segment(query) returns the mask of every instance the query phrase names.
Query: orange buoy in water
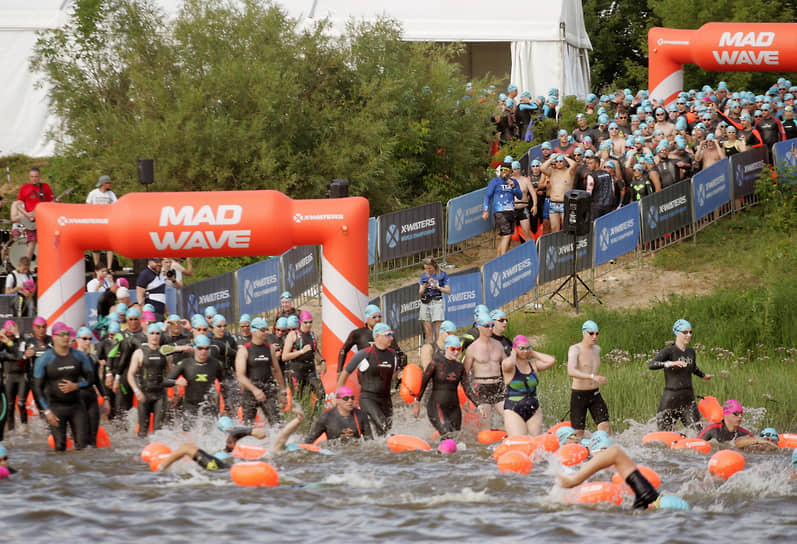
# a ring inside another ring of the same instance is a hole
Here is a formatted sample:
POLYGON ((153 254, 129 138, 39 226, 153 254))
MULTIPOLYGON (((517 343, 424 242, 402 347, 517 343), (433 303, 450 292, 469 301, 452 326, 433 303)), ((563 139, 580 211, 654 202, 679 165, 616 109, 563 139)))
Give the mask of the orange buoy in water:
MULTIPOLYGON (((148 429, 148 434, 152 434, 153 432, 154 418, 154 414, 151 413, 150 415, 148 429)), ((140 429, 140 423, 137 423, 136 426, 135 430, 136 434, 138 434, 140 429)))
POLYGON ((546 431, 547 434, 550 434, 555 435, 557 430, 562 427, 567 426, 572 426, 570 421, 562 421, 553 426, 546 431))
MULTIPOLYGON (((51 433, 47 438, 47 442, 49 446, 53 449, 55 449, 55 444, 54 437, 51 433)), ((66 449, 69 450, 73 449, 74 445, 73 441, 68 435, 66 438, 66 449)))
POLYGON ((162 453, 159 453, 155 455, 150 459, 149 464, 150 469, 154 472, 156 472, 159 465, 165 461, 170 455, 170 452, 166 452, 162 453))
POLYGON ((737 472, 741 471, 745 465, 745 458, 741 453, 731 450, 720 450, 711 457, 708 464, 708 470, 713 475, 723 479, 727 479, 737 472))
POLYGON ((237 458, 253 460, 254 459, 259 459, 267 454, 267 449, 254 445, 237 443, 232 452, 232 456, 237 458))
POLYGON ((646 434, 643 438, 641 443, 646 444, 657 442, 660 442, 669 447, 676 442, 686 437, 679 433, 671 431, 656 431, 646 434))
POLYGON ((703 416, 708 420, 718 424, 723 418, 723 410, 717 398, 712 396, 704 396, 698 403, 698 409, 703 416))
POLYGON ((704 440, 695 438, 684 438, 672 444, 670 449, 691 449, 699 452, 705 454, 709 453, 711 450, 711 445, 704 440))
POLYGON ((402 377, 401 379, 402 383, 414 397, 417 397, 420 392, 423 378, 423 371, 420 366, 412 363, 411 364, 407 364, 402 372, 402 377))
POLYGON ((779 435, 778 447, 781 448, 797 449, 797 434, 791 433, 783 433, 779 435))
POLYGON ((588 458, 589 452, 587 448, 580 444, 574 443, 570 443, 562 446, 556 451, 556 454, 559 458, 562 464, 566 466, 573 466, 581 463, 588 458))
POLYGON ((611 482, 603 481, 586 483, 569 490, 565 497, 566 502, 572 503, 595 504, 600 502, 611 503, 618 505, 622 503, 624 492, 622 486, 611 482))
MULTIPOLYGON (((661 486, 661 480, 659 476, 656 471, 644 465, 638 464, 637 468, 648 481, 657 489, 661 486)), ((615 472, 612 478, 612 482, 620 485, 624 484, 624 480, 620 474, 615 472)))
MULTIPOLYGON (((256 411, 255 418, 255 424, 265 423, 264 422, 263 418, 261 416, 259 411, 256 411)), ((243 410, 241 406, 239 406, 237 412, 238 419, 243 422, 244 421, 243 414, 243 410)))
POLYGON ((328 440, 327 435, 324 431, 313 443, 313 445, 316 445, 322 442, 324 442, 328 440))
POLYGON ((400 396, 406 403, 411 404, 415 402, 417 398, 403 382, 400 387, 400 396))
POLYGON ((238 463, 233 465, 230 469, 230 474, 232 481, 238 485, 249 487, 257 487, 261 486, 268 487, 276 486, 279 482, 279 478, 277 470, 270 464, 263 462, 251 462, 249 463, 238 463))
POLYGON ((96 448, 103 448, 110 447, 111 443, 108 435, 106 430, 101 426, 99 426, 97 431, 96 442, 96 448))
POLYGON ((534 466, 529 456, 518 450, 511 450, 506 452, 497 459, 497 466, 501 472, 513 472, 523 474, 528 474, 534 466))
POLYGON ((164 453, 168 454, 171 453, 171 449, 168 445, 161 443, 157 442, 153 442, 144 447, 141 452, 140 457, 145 463, 149 463, 152 458, 156 455, 164 453))
POLYGON ((32 390, 30 390, 27 396, 26 405, 26 410, 29 417, 39 417, 39 411, 35 401, 34 396, 32 390))
POLYGON ((555 452, 560 446, 560 442, 555 434, 544 433, 537 437, 540 447, 544 450, 548 452, 555 452))
POLYGON ((387 444, 390 449, 395 452, 413 451, 414 450, 430 451, 431 449, 430 445, 425 441, 419 438, 408 435, 393 435, 387 439, 387 444))
POLYGON ((320 447, 314 444, 297 444, 297 448, 305 450, 315 452, 317 453, 321 451, 320 447))
POLYGON ((482 444, 490 444, 502 440, 507 437, 507 433, 502 430, 483 430, 478 433, 477 437, 478 441, 482 444))
POLYGON ((457 393, 460 406, 463 406, 468 400, 467 396, 461 384, 460 383, 457 387, 457 393))
POLYGON ((286 389, 286 403, 285 408, 283 408, 284 413, 285 412, 289 412, 291 410, 292 406, 292 392, 290 387, 289 387, 287 388, 286 389))
POLYGON ((519 451, 528 457, 537 447, 535 438, 525 435, 512 435, 504 439, 496 448, 493 453, 493 458, 497 460, 509 451, 519 451))

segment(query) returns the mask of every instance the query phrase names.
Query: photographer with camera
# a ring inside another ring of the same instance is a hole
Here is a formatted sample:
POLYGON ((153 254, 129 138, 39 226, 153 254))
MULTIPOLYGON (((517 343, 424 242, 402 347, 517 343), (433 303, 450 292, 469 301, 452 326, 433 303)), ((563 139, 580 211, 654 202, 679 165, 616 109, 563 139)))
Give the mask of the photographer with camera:
POLYGON ((167 257, 162 259, 161 268, 161 275, 165 280, 167 287, 181 288, 184 285, 182 279, 183 275, 191 276, 193 273, 193 267, 189 257, 185 261, 187 267, 183 267, 178 261, 167 257))
POLYGON ((442 294, 451 294, 448 275, 441 270, 435 259, 428 257, 422 260, 424 271, 419 282, 419 295, 421 299, 421 304, 419 318, 423 325, 426 343, 433 343, 439 334, 440 326, 444 319, 444 312, 442 294))

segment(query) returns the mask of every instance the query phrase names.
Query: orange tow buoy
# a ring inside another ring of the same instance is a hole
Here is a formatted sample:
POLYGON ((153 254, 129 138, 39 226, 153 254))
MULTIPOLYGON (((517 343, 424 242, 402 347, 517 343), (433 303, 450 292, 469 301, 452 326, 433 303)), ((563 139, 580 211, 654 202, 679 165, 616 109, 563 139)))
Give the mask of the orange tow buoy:
POLYGON ((277 470, 270 464, 263 462, 251 462, 247 463, 238 463, 233 465, 230 469, 230 474, 232 481, 238 485, 248 487, 270 487, 278 485, 279 479, 277 470))
POLYGON ((99 426, 97 431, 96 442, 96 448, 103 448, 110 447, 111 445, 110 439, 106 431, 103 426, 99 426))
POLYGON ((27 394, 26 405, 26 410, 29 417, 39 417, 39 411, 35 401, 34 396, 32 390, 27 394))
MULTIPOLYGON (((642 464, 638 464, 637 468, 648 481, 657 489, 661 486, 661 480, 660 476, 656 472, 656 471, 642 464)), ((623 485, 624 481, 622 477, 619 473, 615 472, 612 478, 612 483, 623 485)))
POLYGON ((457 387, 457 393, 460 406, 463 406, 468 400, 467 396, 461 384, 460 383, 457 387))
POLYGON ((324 431, 313 443, 313 445, 316 445, 322 442, 324 442, 328 440, 327 435, 324 431))
POLYGON ((155 455, 150 459, 149 464, 150 469, 154 472, 156 472, 159 465, 165 461, 169 457, 171 453, 169 452, 165 452, 163 453, 159 453, 155 455))
POLYGON ((797 449, 797 434, 791 433, 783 433, 779 435, 778 447, 781 448, 797 449))
POLYGON ((502 440, 507 437, 507 433, 502 430, 483 430, 478 433, 477 437, 478 441, 482 444, 490 444, 502 440))
POLYGON ((569 490, 565 497, 566 502, 572 503, 595 504, 600 502, 611 503, 618 505, 622 503, 624 492, 622 486, 611 482, 603 481, 586 483, 569 490))
POLYGON ((417 399, 416 397, 403 382, 400 387, 400 396, 406 403, 410 404, 414 403, 417 399))
POLYGON ((268 451, 264 448, 253 445, 237 443, 232 452, 232 456, 242 459, 250 459, 248 460, 258 459, 266 455, 268 451))
POLYGON ((497 466, 501 472, 513 472, 523 474, 528 474, 534 466, 529 456, 518 450, 511 450, 506 452, 497 459, 497 466))
POLYGON ((672 444, 670 449, 691 449, 699 452, 705 454, 709 453, 711 450, 711 445, 704 440, 695 438, 684 438, 672 444))
POLYGON ((643 437, 642 442, 643 444, 647 444, 655 442, 660 442, 669 447, 676 442, 686 437, 679 433, 671 431, 656 431, 647 434, 643 437))
POLYGON ((704 396, 698 403, 698 409, 703 416, 708 420, 718 424, 723 418, 723 410, 717 398, 712 396, 704 396))
MULTIPOLYGON (((149 418, 148 433, 148 434, 152 434, 153 432, 154 418, 154 414, 151 413, 149 418)), ((135 432, 138 434, 140 429, 140 422, 136 424, 135 432)))
POLYGON ((727 479, 737 472, 741 471, 745 465, 745 459, 742 454, 733 450, 720 450, 711 457, 708 464, 708 469, 711 474, 722 479, 727 479))
POLYGON ((562 446, 556 451, 556 454, 559 458, 562 464, 566 466, 573 466, 581 463, 588 458, 589 452, 587 448, 580 444, 574 443, 570 443, 562 446))
POLYGON ((171 449, 168 445, 161 443, 157 442, 153 442, 144 447, 141 452, 140 457, 145 463, 149 463, 152 458, 157 455, 164 453, 168 454, 171 453, 171 449))
POLYGON ((289 387, 287 388, 286 389, 286 404, 284 409, 283 410, 284 412, 288 412, 291 410, 292 406, 292 392, 290 387, 289 387))
POLYGON ((430 445, 425 441, 416 437, 408 435, 393 435, 387 439, 387 446, 393 451, 398 453, 406 451, 420 450, 425 451, 430 451, 431 449, 430 445))
POLYGON ((551 427, 546 431, 546 433, 555 435, 557 430, 562 427, 567 426, 571 426, 572 428, 572 425, 570 421, 563 421, 559 423, 558 423, 551 427))
POLYGON ((420 392, 423 378, 423 371, 420 366, 412 363, 406 365, 402 373, 402 386, 406 386, 407 390, 412 394, 413 398, 417 397, 420 392))
MULTIPOLYGON (((47 442, 49 446, 53 449, 55 449, 55 444, 54 437, 51 433, 47 438, 47 442)), ((69 450, 73 449, 74 445, 73 441, 68 435, 66 438, 66 449, 69 450)))
POLYGON ((493 458, 497 460, 509 451, 518 451, 527 456, 529 456, 537 447, 537 441, 536 439, 526 435, 512 435, 504 439, 496 448, 493 453, 493 458))

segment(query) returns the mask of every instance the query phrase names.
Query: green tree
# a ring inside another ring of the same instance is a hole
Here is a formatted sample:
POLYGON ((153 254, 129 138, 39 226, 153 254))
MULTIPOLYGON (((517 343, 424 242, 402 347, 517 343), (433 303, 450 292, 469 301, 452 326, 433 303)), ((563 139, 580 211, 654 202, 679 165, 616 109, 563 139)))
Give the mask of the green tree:
MULTIPOLYGON (((297 199, 324 196, 328 182, 335 177, 351 180, 351 193, 368 197, 374 214, 430 197, 447 198, 482 185, 490 135, 488 104, 462 98, 465 81, 454 59, 460 46, 401 42, 399 24, 390 20, 350 24, 342 37, 334 37, 326 22, 302 28, 274 4, 248 0, 236 5, 219 0, 188 0, 173 23, 150 1, 116 0, 80 0, 68 25, 41 35, 31 66, 49 82, 52 107, 63 122, 53 134, 59 150, 52 164, 61 180, 89 188, 101 173, 112 173, 122 192, 136 189, 135 160, 140 157, 156 158, 156 189, 170 191, 277 189, 297 199)), ((484 80, 476 88, 488 87, 484 80)))

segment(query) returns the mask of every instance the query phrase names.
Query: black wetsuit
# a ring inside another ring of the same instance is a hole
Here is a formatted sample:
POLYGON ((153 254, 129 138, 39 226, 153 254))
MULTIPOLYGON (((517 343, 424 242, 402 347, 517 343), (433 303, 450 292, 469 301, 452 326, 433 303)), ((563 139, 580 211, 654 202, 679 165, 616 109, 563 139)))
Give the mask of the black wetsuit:
POLYGON ((797 122, 794 118, 789 120, 783 120, 782 125, 786 140, 790 139, 797 138, 797 122))
POLYGON ((392 411, 391 388, 392 380, 398 366, 397 357, 395 352, 391 347, 384 350, 371 346, 356 353, 347 364, 345 370, 350 374, 359 369, 359 378, 361 387, 360 406, 374 426, 377 433, 381 435, 385 435, 392 425, 392 411))
POLYGON ((595 219, 612 211, 617 208, 619 201, 619 192, 617 184, 612 175, 605 171, 590 171, 594 184, 592 188, 591 199, 591 208, 592 218, 595 219))
MULTIPOLYGON (((471 328, 461 335, 463 354, 467 349, 479 336, 479 331, 478 327, 474 324, 471 328)), ((541 213, 537 214, 541 216, 541 213)))
POLYGON ((661 188, 663 189, 672 185, 680 180, 680 170, 676 165, 676 160, 667 158, 660 161, 655 168, 659 174, 660 178, 661 188))
MULTIPOLYGON (((286 364, 282 359, 281 355, 283 350, 286 336, 280 336, 275 333, 271 333, 266 336, 266 342, 271 345, 275 347, 277 353, 278 363, 283 374, 284 377, 287 369, 286 364)), ((244 343, 240 345, 246 344, 247 342, 251 342, 251 338, 244 343)))
POLYGON ((133 404, 133 391, 127 379, 127 373, 132 355, 135 351, 147 343, 147 334, 142 330, 133 333, 128 330, 121 333, 124 338, 119 347, 119 357, 114 360, 113 373, 120 377, 120 391, 116 396, 116 407, 117 413, 126 412, 132 408, 133 404))
POLYGON ((315 355, 318 350, 318 345, 316 336, 312 331, 307 333, 296 330, 296 339, 293 345, 293 351, 301 351, 305 345, 310 345, 311 349, 308 352, 286 362, 287 368, 293 380, 295 380, 295 390, 299 395, 303 394, 304 390, 309 386, 315 394, 317 398, 317 402, 323 402, 325 398, 325 391, 315 366, 315 355))
MULTIPOLYGON (((239 334, 235 334, 237 335, 234 335, 234 339, 239 348, 247 343, 251 342, 252 339, 251 335, 247 336, 239 334)), ((269 336, 274 336, 276 335, 269 334, 269 336)), ((273 343, 271 342, 269 341, 269 343, 273 343)))
POLYGON ((37 359, 34 370, 33 389, 41 407, 45 410, 50 409, 59 420, 58 424, 50 427, 54 439, 56 451, 66 451, 66 439, 67 425, 71 426, 75 449, 85 448, 88 440, 88 417, 78 390, 92 385, 92 370, 91 363, 85 354, 70 347, 66 355, 58 355, 52 348, 37 359), (71 392, 63 393, 58 386, 64 379, 76 383, 79 389, 71 392))
POLYGON ((757 121, 754 128, 758 130, 766 152, 767 162, 771 164, 772 160, 772 146, 776 143, 783 140, 784 137, 784 133, 782 125, 778 119, 770 116, 769 118, 762 118, 757 121))
MULTIPOLYGON (((33 375, 33 371, 36 359, 45 353, 48 349, 52 348, 52 337, 47 335, 42 339, 37 338, 34 334, 25 334, 23 337, 26 350, 29 348, 33 349, 34 353, 33 357, 29 358, 28 371, 29 384, 32 386, 33 375)), ((41 408, 38 403, 38 399, 35 399, 37 406, 41 408)))
POLYGON ((18 407, 20 412, 20 420, 22 424, 27 424, 27 415, 26 404, 29 388, 29 378, 30 364, 29 360, 24 358, 24 348, 22 340, 16 337, 10 346, 3 346, 4 350, 0 352, 0 360, 5 368, 6 377, 4 388, 7 406, 7 424, 9 431, 15 428, 15 408, 18 407))
POLYGON ((244 345, 248 352, 246 364, 246 376, 254 385, 265 393, 266 399, 262 402, 257 401, 253 393, 245 388, 242 395, 242 408, 243 421, 249 425, 255 418, 258 406, 262 409, 271 425, 275 425, 279 423, 278 395, 277 386, 273 375, 271 346, 267 343, 258 345, 250 342, 244 345))
POLYGON ((373 438, 368 416, 364 411, 355 408, 349 416, 343 416, 337 408, 332 408, 319 416, 305 439, 305 443, 311 444, 316 440, 325 432, 328 440, 339 439, 364 438, 369 439, 373 438))
POLYGON ((235 378, 235 362, 238 346, 234 338, 229 333, 225 331, 224 335, 220 338, 213 336, 209 338, 211 343, 210 356, 219 360, 223 365, 225 374, 227 378, 221 385, 221 393, 224 399, 225 411, 231 414, 236 413, 237 409, 241 404, 239 384, 235 378))
MULTIPOLYGON (((107 375, 113 377, 113 368, 118 364, 118 360, 120 355, 118 346, 123 338, 120 332, 107 336, 101 340, 97 346, 97 360, 105 362, 104 371, 105 375, 101 375, 103 383, 107 375)), ((117 417, 116 402, 116 396, 111 388, 106 388, 104 393, 109 403, 109 411, 107 415, 108 419, 112 420, 117 417)))
POLYGON ((143 437, 147 435, 151 415, 153 422, 153 431, 159 430, 162 425, 167 402, 166 397, 166 386, 163 381, 167 374, 168 366, 167 357, 163 355, 156 349, 151 349, 148 344, 139 348, 142 352, 142 359, 135 378, 139 387, 147 399, 138 402, 138 419, 139 425, 138 436, 143 437))
POLYGON ((463 363, 455 359, 451 360, 447 359, 442 351, 435 354, 432 360, 426 368, 423 374, 423 378, 418 398, 419 403, 431 379, 433 383, 432 390, 427 403, 427 413, 430 421, 442 436, 461 429, 462 416, 457 391, 458 385, 464 381, 465 372, 463 363))
POLYGON ((746 436, 754 436, 751 432, 743 428, 739 427, 733 432, 727 429, 724 421, 720 421, 722 422, 710 424, 703 429, 697 438, 707 441, 714 439, 720 442, 731 442, 738 438, 746 436))
POLYGON ((493 333, 492 338, 500 342, 502 345, 504 352, 507 357, 511 354, 513 347, 512 341, 505 336, 499 336, 493 333))
POLYGON ((692 385, 692 374, 702 378, 706 375, 696 366, 696 357, 694 349, 689 347, 684 351, 680 350, 676 345, 664 347, 650 362, 648 367, 652 370, 664 369, 665 378, 665 387, 657 411, 657 424, 659 430, 672 430, 677 421, 681 420, 686 427, 690 427, 696 430, 700 420, 700 415, 698 410, 692 385), (674 367, 665 368, 664 363, 670 361, 686 361, 687 367, 674 367))
MULTIPOLYGON (((358 352, 372 345, 373 341, 373 332, 369 327, 365 326, 354 330, 350 333, 343 345, 339 353, 338 366, 338 374, 342 371, 345 365, 345 361, 348 354, 352 347, 356 346, 358 352)), ((398 360, 399 370, 403 369, 407 363, 407 355, 401 350, 395 337, 394 337, 390 346, 396 353, 398 360)))
POLYGON ((655 192, 655 189, 652 182, 649 178, 649 173, 644 171, 640 179, 632 178, 629 182, 630 201, 632 202, 641 200, 641 198, 655 192))
POLYGON ((87 387, 80 389, 80 397, 86 409, 88 420, 88 444, 92 446, 96 446, 97 440, 97 435, 100 419, 100 412, 97 394, 97 389, 105 398, 105 387, 100 374, 100 368, 98 360, 94 355, 86 354, 92 366, 92 384, 87 387))
MULTIPOLYGON (((168 387, 173 386, 176 379, 182 375, 187 381, 183 403, 183 408, 187 416, 194 417, 201 415, 211 417, 218 417, 218 400, 215 388, 214 381, 218 379, 222 384, 225 376, 222 364, 216 359, 210 357, 203 363, 199 363, 193 356, 178 362, 163 383, 168 387)), ((183 425, 184 431, 189 427, 191 422, 186 418, 183 425)))

